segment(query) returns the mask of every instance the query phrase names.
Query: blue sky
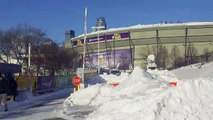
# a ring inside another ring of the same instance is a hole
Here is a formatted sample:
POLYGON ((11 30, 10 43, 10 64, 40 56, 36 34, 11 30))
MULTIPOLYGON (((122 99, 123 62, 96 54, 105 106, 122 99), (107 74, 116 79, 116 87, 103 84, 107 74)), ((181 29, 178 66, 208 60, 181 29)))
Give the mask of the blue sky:
POLYGON ((212 8, 213 1, 211 0, 150 0, 0 0, 0 29, 6 30, 19 24, 27 24, 41 29, 45 31, 47 35, 58 43, 62 43, 65 37, 64 34, 67 29, 74 29, 77 35, 83 34, 84 14, 84 8, 88 6, 88 31, 91 32, 91 27, 96 24, 96 18, 101 17, 105 17, 107 24, 107 28, 125 27, 140 24, 150 24, 159 23, 162 21, 169 21, 176 22, 180 20, 184 22, 192 22, 207 21, 205 22, 213 21, 213 6, 212 8))

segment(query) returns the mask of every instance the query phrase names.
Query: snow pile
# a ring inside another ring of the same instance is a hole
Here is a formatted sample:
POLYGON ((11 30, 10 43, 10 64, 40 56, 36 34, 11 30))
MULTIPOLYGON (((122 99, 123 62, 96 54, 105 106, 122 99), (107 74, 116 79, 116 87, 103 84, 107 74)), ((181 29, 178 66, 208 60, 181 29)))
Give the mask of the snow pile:
POLYGON ((118 83, 122 82, 126 79, 128 78, 129 74, 124 72, 121 72, 121 75, 119 76, 111 74, 110 75, 104 74, 99 76, 101 77, 107 81, 107 83, 110 83, 108 84, 113 83, 118 83))
POLYGON ((174 74, 178 76, 178 78, 182 79, 186 79, 201 78, 213 78, 213 69, 212 71, 213 66, 213 62, 209 62, 211 63, 202 64, 202 63, 195 64, 185 67, 180 68, 172 71, 174 74))
POLYGON ((188 120, 212 120, 213 118, 213 114, 212 116, 213 110, 213 88, 212 90, 213 84, 213 79, 197 79, 195 80, 191 80, 185 81, 178 85, 177 87, 168 89, 172 92, 164 98, 158 104, 158 109, 159 109, 158 113, 158 117, 163 120, 163 119, 172 120, 170 119, 177 120, 185 119, 188 120))
POLYGON ((150 74, 151 74, 151 76, 155 79, 159 80, 159 81, 174 82, 178 82, 179 81, 175 74, 174 73, 167 70, 162 70, 160 71, 156 69, 157 70, 150 70, 146 71, 150 74))
POLYGON ((213 119, 213 115, 210 113, 213 113, 213 79, 199 79, 184 81, 177 81, 179 82, 178 86, 174 87, 170 86, 165 87, 161 87, 161 83, 160 79, 176 79, 176 77, 171 73, 167 71, 162 72, 158 71, 147 72, 143 70, 138 67, 135 67, 131 75, 125 79, 117 87, 113 87, 107 84, 98 84, 79 91, 73 94, 65 100, 64 104, 64 108, 63 112, 68 115, 70 112, 70 108, 77 106, 94 106, 95 108, 92 113, 88 115, 87 119, 108 120, 117 119, 121 120, 125 119, 132 120, 178 120, 182 119, 191 120, 209 120, 213 119))

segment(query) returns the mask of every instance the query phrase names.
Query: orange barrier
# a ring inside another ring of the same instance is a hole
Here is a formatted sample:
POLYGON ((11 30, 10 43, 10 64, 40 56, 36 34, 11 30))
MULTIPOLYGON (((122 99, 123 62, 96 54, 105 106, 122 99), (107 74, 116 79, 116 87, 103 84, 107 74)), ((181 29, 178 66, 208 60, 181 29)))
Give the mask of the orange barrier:
POLYGON ((110 85, 114 86, 115 87, 119 85, 119 83, 111 83, 110 85))
POLYGON ((169 82, 169 84, 173 85, 171 86, 176 86, 177 84, 177 82, 169 82))

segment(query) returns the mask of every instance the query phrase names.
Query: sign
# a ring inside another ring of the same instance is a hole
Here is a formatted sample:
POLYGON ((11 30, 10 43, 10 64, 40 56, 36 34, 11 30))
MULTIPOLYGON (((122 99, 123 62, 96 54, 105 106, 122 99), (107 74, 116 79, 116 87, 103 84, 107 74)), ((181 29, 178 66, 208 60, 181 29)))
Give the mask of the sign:
POLYGON ((82 68, 77 68, 77 75, 81 78, 83 78, 84 74, 83 76, 84 72, 84 69, 82 68))
POLYGON ((78 86, 80 83, 80 77, 78 75, 74 75, 73 79, 72 80, 72 84, 76 86, 78 86))
POLYGON ((77 44, 78 46, 83 44, 81 40, 77 40, 77 44))
MULTIPOLYGON (((132 67, 132 63, 133 63, 131 58, 133 58, 132 49, 122 49, 124 50, 120 50, 104 51, 99 53, 100 56, 102 56, 100 59, 99 57, 100 65, 101 66, 112 68, 116 68, 122 70, 131 69, 132 67)), ((93 52, 95 53, 90 53, 86 55, 86 67, 89 68, 94 68, 98 66, 98 53, 93 52)))
MULTIPOLYGON (((99 41, 111 40, 115 39, 115 40, 119 39, 123 39, 128 38, 130 37, 130 33, 128 32, 124 32, 126 33, 111 34, 100 36, 99 37, 99 41)), ((86 43, 98 42, 98 37, 90 37, 92 38, 87 38, 86 41, 86 43)), ((82 44, 83 42, 84 44, 83 39, 79 39, 81 40, 73 41, 72 40, 73 46, 83 45, 82 44)))
POLYGON ((121 39, 121 35, 119 34, 114 34, 114 38, 115 40, 120 39, 121 39))

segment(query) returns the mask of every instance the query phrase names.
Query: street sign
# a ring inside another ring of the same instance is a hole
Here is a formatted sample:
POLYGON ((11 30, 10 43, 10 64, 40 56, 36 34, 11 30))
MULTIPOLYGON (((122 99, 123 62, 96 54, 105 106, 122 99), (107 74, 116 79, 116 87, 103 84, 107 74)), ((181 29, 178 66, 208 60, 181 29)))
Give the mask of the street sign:
POLYGON ((72 80, 72 84, 76 86, 78 86, 80 83, 80 77, 78 75, 74 75, 73 79, 72 80))
POLYGON ((83 76, 84 72, 84 69, 82 68, 77 68, 77 75, 81 78, 83 78, 84 74, 83 76))

